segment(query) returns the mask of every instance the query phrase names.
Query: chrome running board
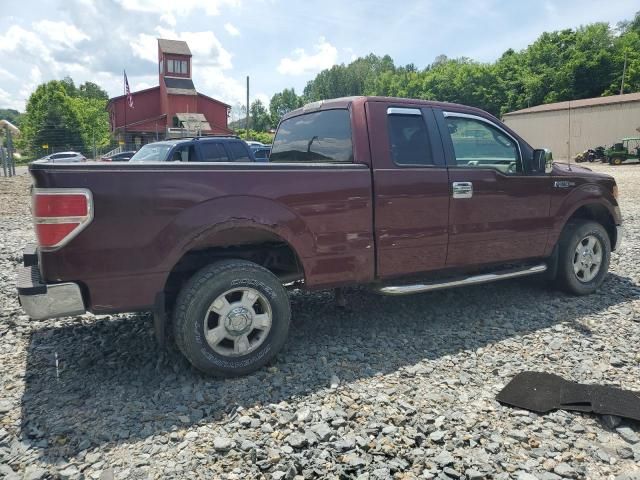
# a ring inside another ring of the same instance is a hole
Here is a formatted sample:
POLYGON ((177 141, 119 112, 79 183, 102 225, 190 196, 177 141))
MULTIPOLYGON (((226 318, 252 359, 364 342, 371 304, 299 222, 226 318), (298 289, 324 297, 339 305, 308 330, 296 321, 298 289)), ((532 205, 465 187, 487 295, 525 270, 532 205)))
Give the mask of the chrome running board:
POLYGON ((548 269, 546 264, 542 263, 528 268, 507 270, 503 272, 484 274, 467 277, 449 281, 424 284, 417 284, 397 286, 388 286, 377 288, 378 292, 385 295, 406 295, 462 286, 487 283, 506 279, 530 275, 544 272, 548 269))

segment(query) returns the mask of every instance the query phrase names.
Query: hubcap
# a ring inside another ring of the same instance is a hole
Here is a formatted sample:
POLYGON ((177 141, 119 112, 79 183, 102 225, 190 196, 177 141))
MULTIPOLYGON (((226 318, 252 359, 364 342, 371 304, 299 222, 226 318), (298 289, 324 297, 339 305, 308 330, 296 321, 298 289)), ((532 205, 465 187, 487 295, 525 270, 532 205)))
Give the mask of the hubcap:
POLYGON ((574 255, 573 262, 574 272, 578 280, 584 283, 588 282, 594 279, 600 271, 603 255, 603 251, 601 243, 599 239, 593 235, 588 235, 577 244, 574 255))
POLYGON ((264 295, 255 289, 247 287, 242 287, 229 290, 217 297, 210 306, 204 318, 204 330, 207 343, 215 352, 225 356, 234 356, 245 355, 256 349, 264 342, 270 330, 272 321, 272 313, 270 304, 264 295))

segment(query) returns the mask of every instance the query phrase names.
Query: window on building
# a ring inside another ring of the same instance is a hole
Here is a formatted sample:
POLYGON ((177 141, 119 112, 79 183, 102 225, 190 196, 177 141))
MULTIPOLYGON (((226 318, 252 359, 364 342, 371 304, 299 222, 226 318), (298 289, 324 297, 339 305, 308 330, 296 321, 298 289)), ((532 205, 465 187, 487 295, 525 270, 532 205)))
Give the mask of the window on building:
POLYGON ((431 151, 431 147, 425 122, 420 110, 411 108, 397 109, 389 109, 388 120, 388 126, 390 150, 391 157, 394 163, 398 165, 434 165, 431 151))
POLYGON ((275 137, 270 158, 271 162, 353 162, 353 156, 350 117, 348 109, 333 109, 305 114, 290 118, 282 122, 275 137))
POLYGON ((169 59, 167 62, 167 73, 188 74, 188 62, 185 60, 176 60, 169 59))
POLYGON ((229 159, 223 145, 218 142, 200 142, 200 149, 203 162, 224 162, 229 161, 229 159))

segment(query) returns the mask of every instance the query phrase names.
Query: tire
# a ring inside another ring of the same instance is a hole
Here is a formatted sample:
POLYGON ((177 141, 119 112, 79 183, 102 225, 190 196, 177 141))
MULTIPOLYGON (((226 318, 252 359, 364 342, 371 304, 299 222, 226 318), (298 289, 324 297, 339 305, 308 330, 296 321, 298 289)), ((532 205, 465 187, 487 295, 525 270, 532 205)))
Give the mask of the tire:
POLYGON ((611 164, 614 165, 618 166, 622 164, 623 163, 623 159, 619 157, 615 157, 611 159, 611 164))
POLYGON ((203 268, 192 276, 180 291, 175 304, 173 322, 174 334, 178 348, 194 367, 209 375, 227 377, 244 375, 259 369, 275 357, 286 341, 291 315, 288 294, 277 277, 267 269, 248 261, 235 259, 216 262, 203 268))
POLYGON ((577 295, 585 295, 593 293, 602 283, 608 272, 611 250, 610 239, 604 227, 598 223, 591 221, 576 221, 566 225, 560 240, 559 247, 558 269, 556 280, 557 286, 569 293, 577 295), (599 252, 599 262, 597 269, 592 262, 598 261, 599 252), (582 252, 587 252, 587 256, 582 256, 582 252))

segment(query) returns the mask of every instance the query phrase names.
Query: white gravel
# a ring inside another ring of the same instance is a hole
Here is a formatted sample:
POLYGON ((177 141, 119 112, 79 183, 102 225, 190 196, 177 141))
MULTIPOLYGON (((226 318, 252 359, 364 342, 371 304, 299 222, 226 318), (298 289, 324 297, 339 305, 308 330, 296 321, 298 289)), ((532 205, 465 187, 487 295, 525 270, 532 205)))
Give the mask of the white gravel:
POLYGON ((223 381, 206 378, 192 369, 173 347, 161 354, 155 345, 150 318, 146 315, 84 316, 39 322, 29 320, 20 310, 15 297, 14 271, 21 259, 21 247, 33 238, 29 217, 27 176, 0 180, 0 478, 128 479, 133 478, 244 478, 479 479, 640 478, 640 426, 636 423, 561 411, 542 416, 502 406, 494 400, 496 393, 519 371, 530 370, 550 371, 579 382, 612 384, 640 392, 640 165, 621 166, 593 165, 595 169, 613 173, 618 180, 626 231, 625 244, 612 258, 611 273, 599 293, 581 298, 565 296, 532 279, 398 298, 380 297, 359 288, 348 293, 349 309, 335 309, 330 293, 292 294, 294 324, 286 347, 272 366, 247 377, 223 381))

